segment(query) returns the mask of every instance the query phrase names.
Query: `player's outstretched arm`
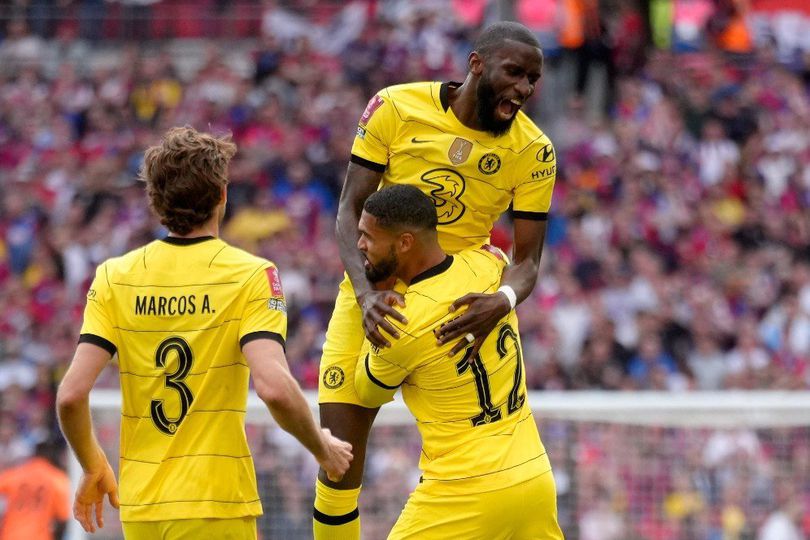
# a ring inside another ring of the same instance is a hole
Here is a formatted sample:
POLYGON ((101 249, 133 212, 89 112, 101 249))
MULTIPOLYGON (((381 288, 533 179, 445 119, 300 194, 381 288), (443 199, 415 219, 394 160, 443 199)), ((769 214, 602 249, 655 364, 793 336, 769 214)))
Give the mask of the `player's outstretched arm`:
POLYGON ((106 494, 111 505, 116 508, 119 507, 115 474, 94 435, 89 405, 89 394, 98 376, 111 358, 110 352, 100 347, 87 343, 79 343, 74 358, 58 389, 56 401, 58 417, 62 431, 68 443, 76 455, 83 471, 76 493, 73 510, 75 518, 87 532, 95 532, 96 526, 103 527, 103 500, 106 494))
POLYGON ((375 290, 374 284, 370 283, 365 275, 364 260, 357 246, 359 237, 358 224, 365 200, 378 188, 382 173, 375 171, 351 162, 348 167, 338 206, 336 226, 336 233, 341 259, 354 288, 357 300, 362 310, 364 330, 369 341, 379 347, 389 347, 391 342, 382 334, 383 330, 395 338, 399 337, 398 332, 385 317, 392 317, 403 324, 407 323, 403 315, 393 308, 394 303, 404 307, 404 298, 398 293, 388 290, 375 290))
MULTIPOLYGON (((485 294, 471 293, 456 300, 451 307, 451 311, 459 310, 463 306, 467 306, 466 312, 442 326, 437 333, 438 344, 443 344, 459 339, 451 352, 451 356, 468 347, 471 342, 464 337, 471 333, 473 339, 473 353, 470 358, 474 356, 487 336, 495 327, 500 319, 507 315, 512 308, 510 298, 501 291, 494 294, 485 294)), ((514 219, 514 236, 513 261, 504 270, 501 281, 501 286, 509 286, 515 292, 516 305, 528 297, 536 283, 546 230, 546 221, 523 219, 514 219)))
POLYGON ((256 392, 265 403, 279 426, 297 438, 301 444, 311 452, 332 481, 338 482, 345 473, 352 459, 351 444, 332 436, 329 430, 318 427, 311 413, 300 387, 290 372, 283 349, 279 343, 269 339, 258 339, 246 343, 242 349, 252 374, 256 392))

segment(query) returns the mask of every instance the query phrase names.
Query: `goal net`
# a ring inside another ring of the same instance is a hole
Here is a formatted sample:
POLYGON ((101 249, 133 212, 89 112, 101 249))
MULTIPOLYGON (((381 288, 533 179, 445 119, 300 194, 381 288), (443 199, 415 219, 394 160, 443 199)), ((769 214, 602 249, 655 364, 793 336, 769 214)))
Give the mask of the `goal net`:
MULTIPOLYGON (((791 524, 810 538, 810 393, 782 392, 651 393, 547 392, 530 394, 529 400, 553 465, 558 492, 559 520, 568 540, 693 540, 715 538, 755 539, 770 527, 776 530, 791 524)), ((246 429, 253 453, 265 515, 259 519, 260 539, 309 540, 316 462, 288 435, 278 428, 259 399, 250 395, 246 429)), ((417 481, 420 440, 410 415, 399 398, 382 409, 372 431, 360 504, 364 540, 384 539, 417 481)), ((90 399, 99 439, 114 466, 117 461, 120 395, 117 391, 95 391, 90 399)), ((105 528, 91 538, 122 538, 117 513, 108 509, 105 528)), ((74 522, 68 536, 73 540, 88 538, 74 522)), ((314 411, 317 407, 315 394, 306 395, 314 411)), ((74 461, 70 472, 75 482, 79 471, 74 461)))

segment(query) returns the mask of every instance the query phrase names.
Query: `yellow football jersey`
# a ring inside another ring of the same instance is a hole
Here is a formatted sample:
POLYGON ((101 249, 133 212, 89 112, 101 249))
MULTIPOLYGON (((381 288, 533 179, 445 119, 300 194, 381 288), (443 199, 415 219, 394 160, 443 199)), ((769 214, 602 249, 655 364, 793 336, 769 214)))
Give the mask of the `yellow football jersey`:
POLYGON ((439 220, 439 241, 445 251, 452 253, 487 243, 494 223, 512 203, 514 217, 542 220, 547 219, 556 173, 556 158, 550 139, 522 112, 518 112, 509 132, 498 137, 468 128, 457 119, 449 105, 448 87, 459 83, 422 82, 394 86, 383 89, 371 99, 359 122, 352 150, 352 162, 383 173, 381 187, 394 184, 413 184, 433 199, 439 220))
POLYGON ((377 349, 366 343, 355 373, 356 390, 363 405, 375 408, 390 400, 400 385, 405 403, 415 418, 424 444, 419 466, 423 471, 422 483, 434 483, 431 493, 473 493, 505 488, 549 471, 550 464, 540 439, 532 413, 526 402, 526 388, 516 313, 512 312, 501 321, 485 341, 478 355, 469 359, 469 351, 451 358, 448 354, 455 343, 437 346, 434 330, 455 315, 447 313, 449 306, 458 298, 470 292, 491 293, 497 289, 507 259, 498 249, 486 247, 481 249, 467 250, 447 257, 444 262, 416 277, 404 292, 406 307, 401 309, 408 322, 390 348, 377 349))
POLYGON ((270 338, 283 344, 286 336, 286 307, 277 269, 272 263, 239 250, 216 238, 181 239, 169 237, 100 264, 89 292, 80 339, 117 353, 122 395, 120 451, 120 496, 122 521, 146 521, 200 518, 230 518, 261 515, 254 468, 244 429, 250 371, 240 347, 254 338, 270 338))

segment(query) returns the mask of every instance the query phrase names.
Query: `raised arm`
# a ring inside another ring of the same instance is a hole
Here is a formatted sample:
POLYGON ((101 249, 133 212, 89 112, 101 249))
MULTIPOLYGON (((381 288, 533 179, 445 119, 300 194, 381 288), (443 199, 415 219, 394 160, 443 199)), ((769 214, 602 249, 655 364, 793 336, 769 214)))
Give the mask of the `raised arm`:
POLYGON ((377 190, 382 173, 370 169, 354 163, 349 163, 340 198, 337 212, 336 229, 336 235, 341 259, 354 288, 356 296, 360 298, 366 293, 373 290, 373 286, 366 278, 364 272, 364 260, 357 246, 359 237, 358 224, 365 200, 377 190))
POLYGON ((404 299, 400 294, 390 290, 376 290, 375 286, 382 289, 389 289, 391 284, 371 284, 366 277, 364 269, 364 259, 357 246, 359 237, 358 224, 364 203, 370 194, 377 190, 382 173, 353 162, 349 164, 337 211, 336 233, 341 259, 354 288, 356 299, 363 313, 363 323, 366 336, 375 345, 386 348, 391 344, 381 332, 383 330, 395 338, 400 335, 386 317, 390 316, 405 324, 405 318, 391 307, 396 303, 404 306, 404 299))
POLYGON ((280 427, 295 437, 313 455, 332 481, 338 482, 348 468, 352 458, 351 445, 332 436, 329 430, 319 428, 314 420, 305 398, 297 382, 290 372, 282 346, 272 339, 256 339, 246 343, 242 349, 252 375, 256 392, 265 404, 280 427))

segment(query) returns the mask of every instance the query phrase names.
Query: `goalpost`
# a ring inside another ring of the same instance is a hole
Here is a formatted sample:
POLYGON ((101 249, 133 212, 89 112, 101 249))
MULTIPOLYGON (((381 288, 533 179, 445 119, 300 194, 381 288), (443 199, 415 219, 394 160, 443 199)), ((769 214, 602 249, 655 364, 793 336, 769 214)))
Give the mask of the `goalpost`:
MULTIPOLYGON (((715 535, 754 537, 773 511, 798 509, 797 524, 810 531, 810 483, 810 392, 733 391, 680 393, 648 392, 568 392, 530 392, 528 398, 553 465, 557 484, 559 520, 568 540, 658 540, 707 538, 715 535)), ((253 452, 265 514, 259 521, 260 539, 311 539, 311 509, 317 464, 291 437, 278 428, 256 394, 249 395, 246 432, 253 452)), ((420 440, 412 418, 399 397, 382 408, 372 430, 360 505, 364 540, 384 539, 418 478, 420 440)), ((100 442, 117 469, 120 394, 116 389, 91 393, 91 406, 100 442)), ((107 526, 91 538, 121 539, 118 513, 108 510, 105 519, 107 526)), ((73 540, 89 538, 73 520, 67 537, 73 540)), ((71 456, 70 474, 75 484, 80 470, 71 456)), ((317 416, 316 394, 308 391, 307 400, 317 416)))

